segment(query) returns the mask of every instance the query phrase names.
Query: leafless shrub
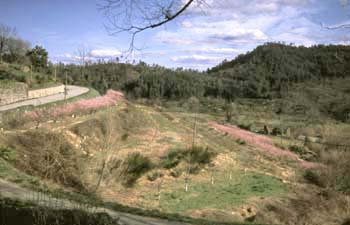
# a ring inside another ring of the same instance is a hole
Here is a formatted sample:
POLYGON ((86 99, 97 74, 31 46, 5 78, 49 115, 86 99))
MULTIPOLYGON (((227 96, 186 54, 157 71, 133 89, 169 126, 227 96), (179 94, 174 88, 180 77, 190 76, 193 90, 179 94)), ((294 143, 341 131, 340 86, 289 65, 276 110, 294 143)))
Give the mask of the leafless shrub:
POLYGON ((47 130, 37 130, 24 133, 20 133, 13 136, 9 141, 9 145, 15 148, 18 156, 15 163, 15 166, 24 171, 30 174, 54 181, 70 187, 76 188, 78 190, 85 190, 79 177, 80 174, 78 156, 71 145, 66 141, 64 136, 60 134, 46 131, 47 130))

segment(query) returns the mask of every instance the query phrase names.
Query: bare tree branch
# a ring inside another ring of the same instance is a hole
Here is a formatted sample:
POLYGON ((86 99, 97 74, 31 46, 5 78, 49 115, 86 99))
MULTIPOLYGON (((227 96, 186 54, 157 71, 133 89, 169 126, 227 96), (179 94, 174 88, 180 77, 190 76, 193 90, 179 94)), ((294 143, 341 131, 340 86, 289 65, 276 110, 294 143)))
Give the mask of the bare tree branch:
MULTIPOLYGON (((350 29, 350 23, 344 23, 344 24, 332 26, 326 26, 323 24, 321 24, 322 27, 327 29, 330 30, 346 29, 350 29)), ((343 8, 344 8, 348 7, 349 3, 349 0, 340 0, 340 3, 343 8)))
POLYGON ((0 23, 0 61, 2 60, 2 56, 4 53, 10 39, 11 38, 16 36, 16 29, 5 25, 0 23))
POLYGON ((90 48, 84 45, 78 47, 75 54, 77 55, 79 63, 81 66, 81 80, 85 79, 84 78, 85 68, 87 66, 89 58, 90 58, 90 52, 91 52, 90 48))
POLYGON ((327 29, 330 30, 346 29, 350 29, 350 24, 344 24, 333 26, 326 26, 323 24, 321 24, 322 27, 327 29))
POLYGON ((166 24, 183 14, 194 2, 202 3, 205 0, 189 0, 185 1, 179 0, 149 0, 145 1, 141 0, 100 0, 103 2, 99 6, 99 8, 107 19, 108 25, 104 25, 110 35, 115 35, 126 32, 131 35, 131 41, 129 51, 137 49, 134 44, 136 35, 146 30, 156 28, 166 24))

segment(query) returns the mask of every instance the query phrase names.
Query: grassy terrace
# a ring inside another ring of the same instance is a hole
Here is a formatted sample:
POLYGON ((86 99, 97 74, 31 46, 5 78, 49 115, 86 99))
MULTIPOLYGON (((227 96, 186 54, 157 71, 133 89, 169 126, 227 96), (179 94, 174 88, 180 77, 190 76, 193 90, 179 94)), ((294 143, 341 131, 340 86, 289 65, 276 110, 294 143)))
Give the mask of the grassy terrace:
POLYGON ((40 83, 34 84, 29 86, 29 90, 35 90, 49 88, 58 86, 62 85, 62 83, 52 82, 44 82, 46 83, 42 83, 38 84, 40 83))
MULTIPOLYGON (((170 187, 166 187, 164 192, 161 196, 162 200, 161 204, 161 208, 168 212, 182 213, 190 210, 201 209, 229 209, 240 205, 250 198, 255 197, 260 198, 258 197, 278 196, 284 192, 287 188, 280 181, 272 177, 261 174, 249 172, 250 173, 244 173, 244 171, 238 171, 233 174, 234 179, 229 180, 228 174, 216 174, 215 180, 214 184, 210 184, 210 177, 205 181, 190 183, 190 189, 186 193, 182 184, 178 185, 174 184, 170 187)), ((154 195, 145 194, 144 198, 152 201, 157 201, 158 197, 154 192, 154 195)))

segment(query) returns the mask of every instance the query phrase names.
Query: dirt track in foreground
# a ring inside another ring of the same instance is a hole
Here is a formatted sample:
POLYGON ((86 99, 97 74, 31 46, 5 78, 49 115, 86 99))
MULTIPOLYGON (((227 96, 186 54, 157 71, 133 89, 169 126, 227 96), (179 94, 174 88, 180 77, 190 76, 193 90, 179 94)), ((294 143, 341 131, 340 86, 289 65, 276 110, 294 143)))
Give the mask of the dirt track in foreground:
MULTIPOLYGON (((81 209, 81 205, 75 202, 64 199, 57 199, 50 196, 44 193, 41 193, 26 189, 21 187, 16 184, 0 179, 0 196, 23 201, 33 201, 38 204, 47 207, 55 208, 74 209, 81 209)), ((147 217, 140 216, 127 213, 119 212, 114 211, 109 209, 99 207, 92 210, 95 212, 104 212, 108 214, 114 218, 119 219, 121 225, 185 225, 185 223, 179 222, 170 221, 159 219, 147 217)))

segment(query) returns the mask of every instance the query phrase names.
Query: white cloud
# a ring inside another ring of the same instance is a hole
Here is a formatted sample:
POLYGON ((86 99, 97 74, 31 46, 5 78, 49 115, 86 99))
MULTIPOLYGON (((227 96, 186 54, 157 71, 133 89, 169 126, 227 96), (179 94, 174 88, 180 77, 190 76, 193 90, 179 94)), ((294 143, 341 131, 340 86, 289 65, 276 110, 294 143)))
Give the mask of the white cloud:
POLYGON ((220 15, 226 17, 235 14, 239 14, 239 17, 246 15, 260 14, 271 14, 279 12, 281 8, 288 7, 299 7, 304 6, 312 0, 249 0, 251 1, 243 0, 206 0, 204 4, 201 4, 199 8, 196 4, 191 7, 191 13, 199 15, 203 14, 203 12, 212 16, 215 15, 215 16, 220 15))
POLYGON ((182 45, 190 45, 194 44, 194 40, 190 37, 183 34, 181 34, 178 32, 164 31, 160 31, 155 35, 155 39, 163 43, 169 44, 182 45))
POLYGON ((291 43, 298 45, 310 46, 320 43, 336 43, 340 40, 334 40, 334 36, 327 34, 315 17, 321 11, 320 3, 316 0, 253 0, 249 1, 243 0, 207 0, 199 7, 194 4, 180 22, 178 27, 171 27, 156 33, 155 39, 162 48, 169 49, 167 55, 171 62, 182 66, 201 68, 212 66, 224 59, 232 59, 239 54, 252 50, 257 46, 266 42, 280 42, 291 43))
POLYGON ((106 58, 117 57, 122 55, 122 52, 118 51, 120 50, 114 49, 95 49, 90 52, 91 57, 100 58, 106 58))
POLYGON ((222 59, 219 57, 212 56, 196 55, 192 55, 188 56, 180 56, 172 57, 172 61, 179 63, 192 64, 196 64, 203 65, 217 63, 221 61, 222 59))
POLYGON ((188 28, 193 27, 193 24, 191 22, 187 21, 183 21, 181 24, 182 26, 188 28))
POLYGON ((194 48, 189 50, 185 50, 185 52, 193 52, 199 54, 204 54, 202 53, 211 54, 236 54, 241 52, 240 50, 235 48, 221 47, 203 47, 201 48, 194 48))
POLYGON ((193 27, 191 28, 183 27, 178 30, 174 31, 163 31, 159 32, 156 36, 157 39, 164 43, 177 45, 181 46, 186 45, 196 45, 206 43, 210 43, 211 45, 220 44, 226 45, 230 44, 251 43, 262 42, 268 39, 267 35, 262 31, 258 29, 245 27, 241 24, 236 21, 232 20, 213 22, 208 21, 204 22, 201 20, 193 23, 193 27))
MULTIPOLYGON (((113 59, 116 57, 123 55, 121 54, 123 53, 116 49, 94 49, 89 52, 86 55, 84 60, 87 61, 96 61, 100 59, 106 60, 113 59)), ((77 53, 73 54, 67 53, 66 54, 62 54, 56 55, 50 58, 55 62, 59 62, 68 63, 78 64, 81 63, 81 59, 83 59, 77 53)))

